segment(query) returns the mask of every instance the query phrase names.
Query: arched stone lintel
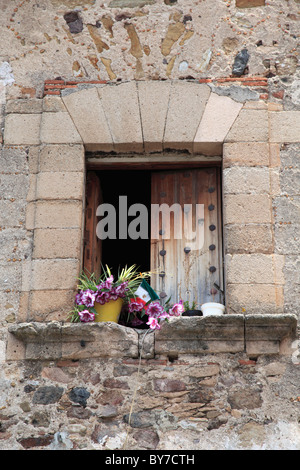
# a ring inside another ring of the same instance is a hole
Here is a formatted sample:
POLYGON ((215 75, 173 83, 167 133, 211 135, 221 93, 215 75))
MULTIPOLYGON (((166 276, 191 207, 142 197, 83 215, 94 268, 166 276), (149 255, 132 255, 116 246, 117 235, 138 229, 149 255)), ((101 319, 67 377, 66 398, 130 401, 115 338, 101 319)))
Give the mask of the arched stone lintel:
POLYGON ((42 118, 41 143, 56 143, 61 138, 58 134, 64 133, 64 144, 68 135, 75 144, 80 138, 87 151, 150 153, 168 150, 176 150, 187 151, 192 154, 222 155, 222 144, 243 106, 230 98, 213 93, 207 85, 193 82, 170 81, 128 82, 116 85, 109 84, 98 87, 92 87, 65 95, 62 99, 68 113, 68 117, 63 113, 44 113, 42 118), (54 130, 55 126, 53 121, 57 122, 54 138, 49 138, 49 128, 54 130), (72 133, 70 126, 71 121, 74 128, 72 133), (61 131, 59 122, 64 123, 61 131))
POLYGON ((176 150, 187 151, 191 154, 218 156, 222 155, 222 147, 224 142, 268 142, 272 143, 299 142, 300 123, 298 111, 279 111, 262 102, 250 107, 231 98, 214 93, 208 85, 191 81, 133 81, 115 84, 88 85, 89 88, 69 91, 61 97, 55 97, 56 101, 52 107, 48 104, 49 96, 44 98, 43 106, 38 109, 28 101, 25 112, 18 108, 12 109, 7 108, 3 144, 17 146, 47 144, 81 144, 88 151, 127 153, 157 153, 168 150, 176 150))

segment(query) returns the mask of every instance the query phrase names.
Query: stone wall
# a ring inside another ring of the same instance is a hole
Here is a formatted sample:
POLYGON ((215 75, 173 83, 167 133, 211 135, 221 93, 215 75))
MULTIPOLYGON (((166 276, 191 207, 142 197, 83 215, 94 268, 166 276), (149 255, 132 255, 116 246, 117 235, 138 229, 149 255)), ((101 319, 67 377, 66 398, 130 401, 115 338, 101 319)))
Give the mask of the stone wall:
POLYGON ((133 329, 110 323, 86 325, 51 323, 45 324, 39 323, 15 324, 10 329, 9 361, 1 368, 6 377, 1 380, 0 448, 56 450, 82 449, 115 450, 235 450, 256 449, 299 450, 299 361, 296 341, 291 341, 295 336, 296 318, 277 315, 276 326, 272 317, 250 316, 245 321, 243 315, 229 315, 221 318, 177 318, 157 332, 133 329), (279 350, 273 347, 275 343, 280 344, 279 350))
POLYGON ((139 359, 113 358, 57 361, 33 363, 29 361, 18 365, 8 364, 5 369, 5 382, 2 378, 1 389, 6 398, 1 400, 0 423, 0 448, 20 450, 28 449, 53 450, 87 449, 110 450, 162 450, 203 450, 258 449, 299 450, 299 430, 298 425, 299 391, 297 378, 294 374, 294 367, 291 362, 263 357, 258 360, 250 360, 241 354, 172 360, 162 359, 142 361, 139 369, 139 359), (134 405, 128 426, 132 401, 135 397, 134 405))
POLYGON ((299 1, 231 0, 110 0, 21 0, 17 2, 0 1, 0 288, 0 449, 224 449, 273 448, 299 449, 299 347, 295 326, 300 314, 299 293, 299 172, 300 112, 299 83, 299 1), (72 305, 81 258, 86 150, 90 159, 128 159, 128 152, 134 152, 136 161, 193 161, 222 163, 225 285, 227 314, 215 329, 201 322, 190 332, 181 324, 146 340, 140 364, 141 333, 117 326, 115 348, 103 353, 104 339, 91 340, 92 330, 76 332, 64 321, 72 305), (115 118, 116 108, 128 125, 115 118), (235 58, 243 50, 239 65, 235 58))
POLYGON ((210 77, 227 77, 231 75, 234 59, 238 52, 246 48, 250 56, 247 66, 251 76, 269 74, 278 85, 274 90, 279 100, 286 87, 280 80, 288 76, 293 84, 293 94, 297 95, 298 64, 299 4, 297 0, 267 2, 263 1, 209 0, 152 0, 148 1, 130 0, 118 1, 86 0, 42 0, 38 2, 25 0, 13 4, 8 0, 2 0, 1 5, 1 40, 0 59, 9 61, 16 81, 8 93, 14 97, 41 96, 43 80, 58 77, 83 80, 126 80, 143 79, 147 80, 210 77), (9 41, 9 52, 6 47, 9 41))

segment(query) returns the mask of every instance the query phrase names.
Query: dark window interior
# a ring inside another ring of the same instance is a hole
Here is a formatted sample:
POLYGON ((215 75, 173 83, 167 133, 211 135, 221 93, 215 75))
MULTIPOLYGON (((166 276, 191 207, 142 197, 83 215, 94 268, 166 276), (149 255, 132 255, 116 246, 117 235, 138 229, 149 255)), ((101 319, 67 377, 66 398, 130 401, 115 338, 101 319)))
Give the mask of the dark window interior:
MULTIPOLYGON (((150 270, 150 237, 148 234, 148 239, 139 239, 133 240, 128 237, 124 240, 118 239, 119 229, 119 196, 127 196, 127 208, 136 203, 142 204, 148 207, 148 232, 150 235, 150 217, 151 195, 151 172, 147 170, 105 170, 97 172, 100 179, 103 202, 111 204, 116 208, 117 232, 117 239, 106 239, 102 241, 102 265, 108 265, 111 269, 113 273, 117 274, 119 268, 135 264, 141 272, 150 270)), ((137 217, 132 217, 128 216, 128 224, 137 217)))

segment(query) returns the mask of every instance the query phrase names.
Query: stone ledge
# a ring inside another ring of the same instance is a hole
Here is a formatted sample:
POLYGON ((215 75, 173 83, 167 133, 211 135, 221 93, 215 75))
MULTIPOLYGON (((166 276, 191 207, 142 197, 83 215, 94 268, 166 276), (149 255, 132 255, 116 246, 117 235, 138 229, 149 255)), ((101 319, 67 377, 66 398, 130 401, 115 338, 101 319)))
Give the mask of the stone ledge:
POLYGON ((113 323, 102 323, 80 324, 54 322, 46 323, 31 322, 11 325, 8 330, 10 334, 8 339, 7 360, 39 360, 78 359, 101 357, 121 357, 138 358, 142 350, 142 358, 152 358, 158 355, 171 355, 229 353, 245 352, 249 355, 270 354, 292 354, 291 344, 296 337, 297 325, 297 316, 288 314, 284 315, 233 315, 198 317, 189 318, 185 317, 173 318, 169 323, 165 323, 160 331, 136 330, 113 323), (16 342, 20 342, 23 347, 17 347, 16 342))

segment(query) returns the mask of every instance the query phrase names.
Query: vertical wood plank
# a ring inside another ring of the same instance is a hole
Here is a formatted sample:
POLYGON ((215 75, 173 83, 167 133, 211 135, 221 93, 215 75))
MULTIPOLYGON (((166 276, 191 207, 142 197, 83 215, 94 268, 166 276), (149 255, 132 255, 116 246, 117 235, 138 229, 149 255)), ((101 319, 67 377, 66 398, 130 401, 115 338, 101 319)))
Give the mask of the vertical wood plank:
POLYGON ((161 204, 166 203, 171 207, 174 203, 180 205, 182 220, 181 235, 179 226, 174 225, 174 217, 172 211, 170 216, 171 230, 170 239, 151 240, 151 269, 160 273, 163 277, 157 274, 152 277, 152 285, 159 292, 167 293, 167 297, 171 296, 172 303, 180 299, 197 302, 198 306, 207 301, 222 301, 219 291, 214 287, 214 282, 222 288, 223 284, 222 265, 222 237, 220 189, 218 175, 220 171, 216 168, 194 169, 156 172, 152 173, 152 204, 161 204), (195 232, 197 225, 203 228, 204 239, 197 237, 200 244, 196 245, 193 241, 185 238, 184 233, 184 223, 188 221, 188 217, 192 217, 192 228, 195 232), (204 210, 196 214, 196 204, 204 205, 204 210), (165 250, 165 255, 161 256, 161 250, 165 250))
POLYGON ((100 185, 100 181, 96 173, 88 170, 86 178, 86 196, 85 219, 84 245, 83 262, 83 268, 87 274, 92 273, 99 277, 101 273, 101 251, 102 245, 101 240, 97 237, 96 230, 97 223, 96 212, 97 208, 102 202, 102 194, 100 185))

